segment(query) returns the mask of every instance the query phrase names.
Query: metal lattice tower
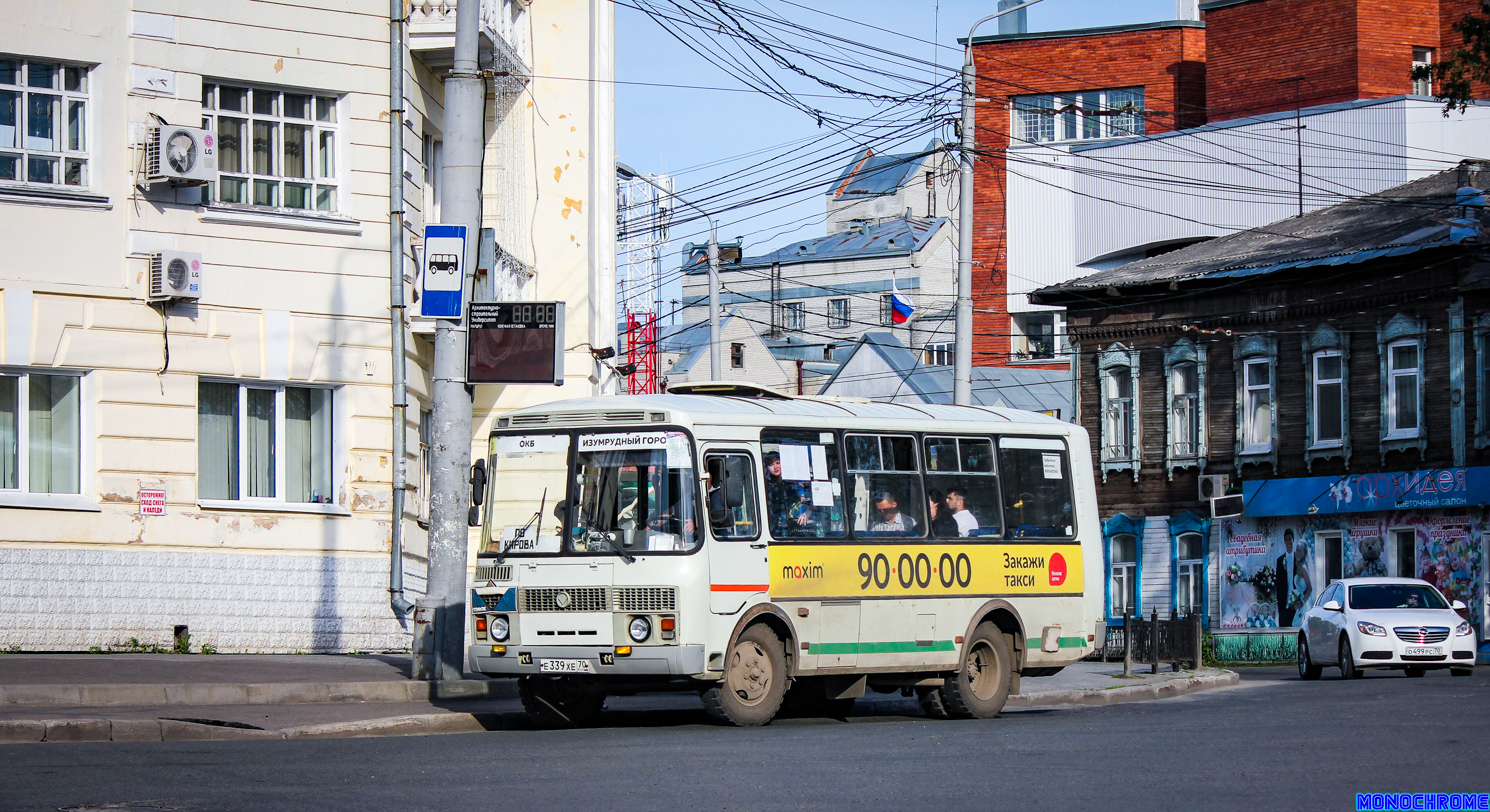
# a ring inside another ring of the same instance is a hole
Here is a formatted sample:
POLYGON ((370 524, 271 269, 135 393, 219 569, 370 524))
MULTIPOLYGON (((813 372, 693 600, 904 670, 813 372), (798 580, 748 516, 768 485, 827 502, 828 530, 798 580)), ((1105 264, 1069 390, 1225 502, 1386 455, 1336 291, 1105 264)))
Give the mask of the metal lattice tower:
POLYGON ((657 356, 657 325, 660 307, 663 252, 667 243, 672 179, 666 175, 627 177, 617 175, 617 219, 618 271, 617 310, 626 320, 626 362, 635 365, 637 371, 628 378, 628 393, 656 393, 658 389, 657 356))

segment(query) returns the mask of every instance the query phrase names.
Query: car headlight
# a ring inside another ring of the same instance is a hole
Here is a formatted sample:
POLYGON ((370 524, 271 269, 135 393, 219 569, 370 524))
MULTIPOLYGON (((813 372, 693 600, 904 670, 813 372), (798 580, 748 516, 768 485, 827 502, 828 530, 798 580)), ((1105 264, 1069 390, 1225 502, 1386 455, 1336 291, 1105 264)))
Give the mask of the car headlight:
POLYGON ((489 626, 491 638, 496 641, 503 641, 507 640, 509 633, 509 622, 507 617, 499 615, 491 618, 489 626))
POLYGON ((1364 621, 1358 621, 1357 626, 1359 632, 1370 636, 1387 637, 1387 632, 1385 628, 1376 624, 1364 621))
POLYGON ((631 618, 628 628, 628 634, 633 641, 639 643, 644 641, 651 635, 651 624, 649 619, 645 617, 640 616, 631 618))
POLYGON ((1470 624, 1466 621, 1460 623, 1455 629, 1456 636, 1468 636, 1472 634, 1472 629, 1470 624))

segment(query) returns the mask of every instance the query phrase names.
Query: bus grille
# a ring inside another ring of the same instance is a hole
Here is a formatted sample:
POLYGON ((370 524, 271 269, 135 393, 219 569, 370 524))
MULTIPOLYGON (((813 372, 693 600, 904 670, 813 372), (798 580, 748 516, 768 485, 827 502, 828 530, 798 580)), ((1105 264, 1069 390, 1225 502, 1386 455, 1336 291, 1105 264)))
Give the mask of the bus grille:
POLYGON ((615 595, 615 610, 623 612, 655 612, 676 610, 676 592, 674 588, 666 587, 619 587, 614 589, 615 595))
POLYGON ((475 581, 508 581, 512 580, 512 565, 508 564, 501 565, 479 566, 475 568, 475 581))
POLYGON ((508 425, 514 427, 552 424, 557 425, 568 425, 605 422, 641 423, 647 420, 647 414, 644 410, 630 411, 600 412, 581 412, 546 414, 520 415, 511 417, 508 425))
POLYGON ((607 591, 604 587, 570 587, 566 588, 528 588, 520 590, 520 610, 531 612, 556 612, 560 611, 583 612, 599 612, 609 610, 607 591), (559 599, 560 592, 567 595, 567 599, 559 599))

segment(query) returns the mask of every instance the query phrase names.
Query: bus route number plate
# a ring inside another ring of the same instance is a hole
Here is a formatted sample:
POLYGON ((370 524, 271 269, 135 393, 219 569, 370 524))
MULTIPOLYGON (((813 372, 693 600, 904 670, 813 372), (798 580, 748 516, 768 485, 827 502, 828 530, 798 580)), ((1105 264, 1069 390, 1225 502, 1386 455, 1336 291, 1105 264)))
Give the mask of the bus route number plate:
POLYGON ((547 673, 596 673, 591 661, 584 659, 540 659, 540 672, 547 673))

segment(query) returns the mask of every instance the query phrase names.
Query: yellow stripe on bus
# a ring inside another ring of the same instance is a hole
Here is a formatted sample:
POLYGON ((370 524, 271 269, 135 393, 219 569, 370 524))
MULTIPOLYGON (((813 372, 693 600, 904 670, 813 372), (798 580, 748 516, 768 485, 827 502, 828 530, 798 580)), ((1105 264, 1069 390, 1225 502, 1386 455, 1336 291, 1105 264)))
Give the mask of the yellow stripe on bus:
POLYGON ((874 597, 898 597, 1000 594, 1080 594, 1084 587, 1080 544, 810 544, 783 543, 769 546, 770 590, 771 598, 874 597))

